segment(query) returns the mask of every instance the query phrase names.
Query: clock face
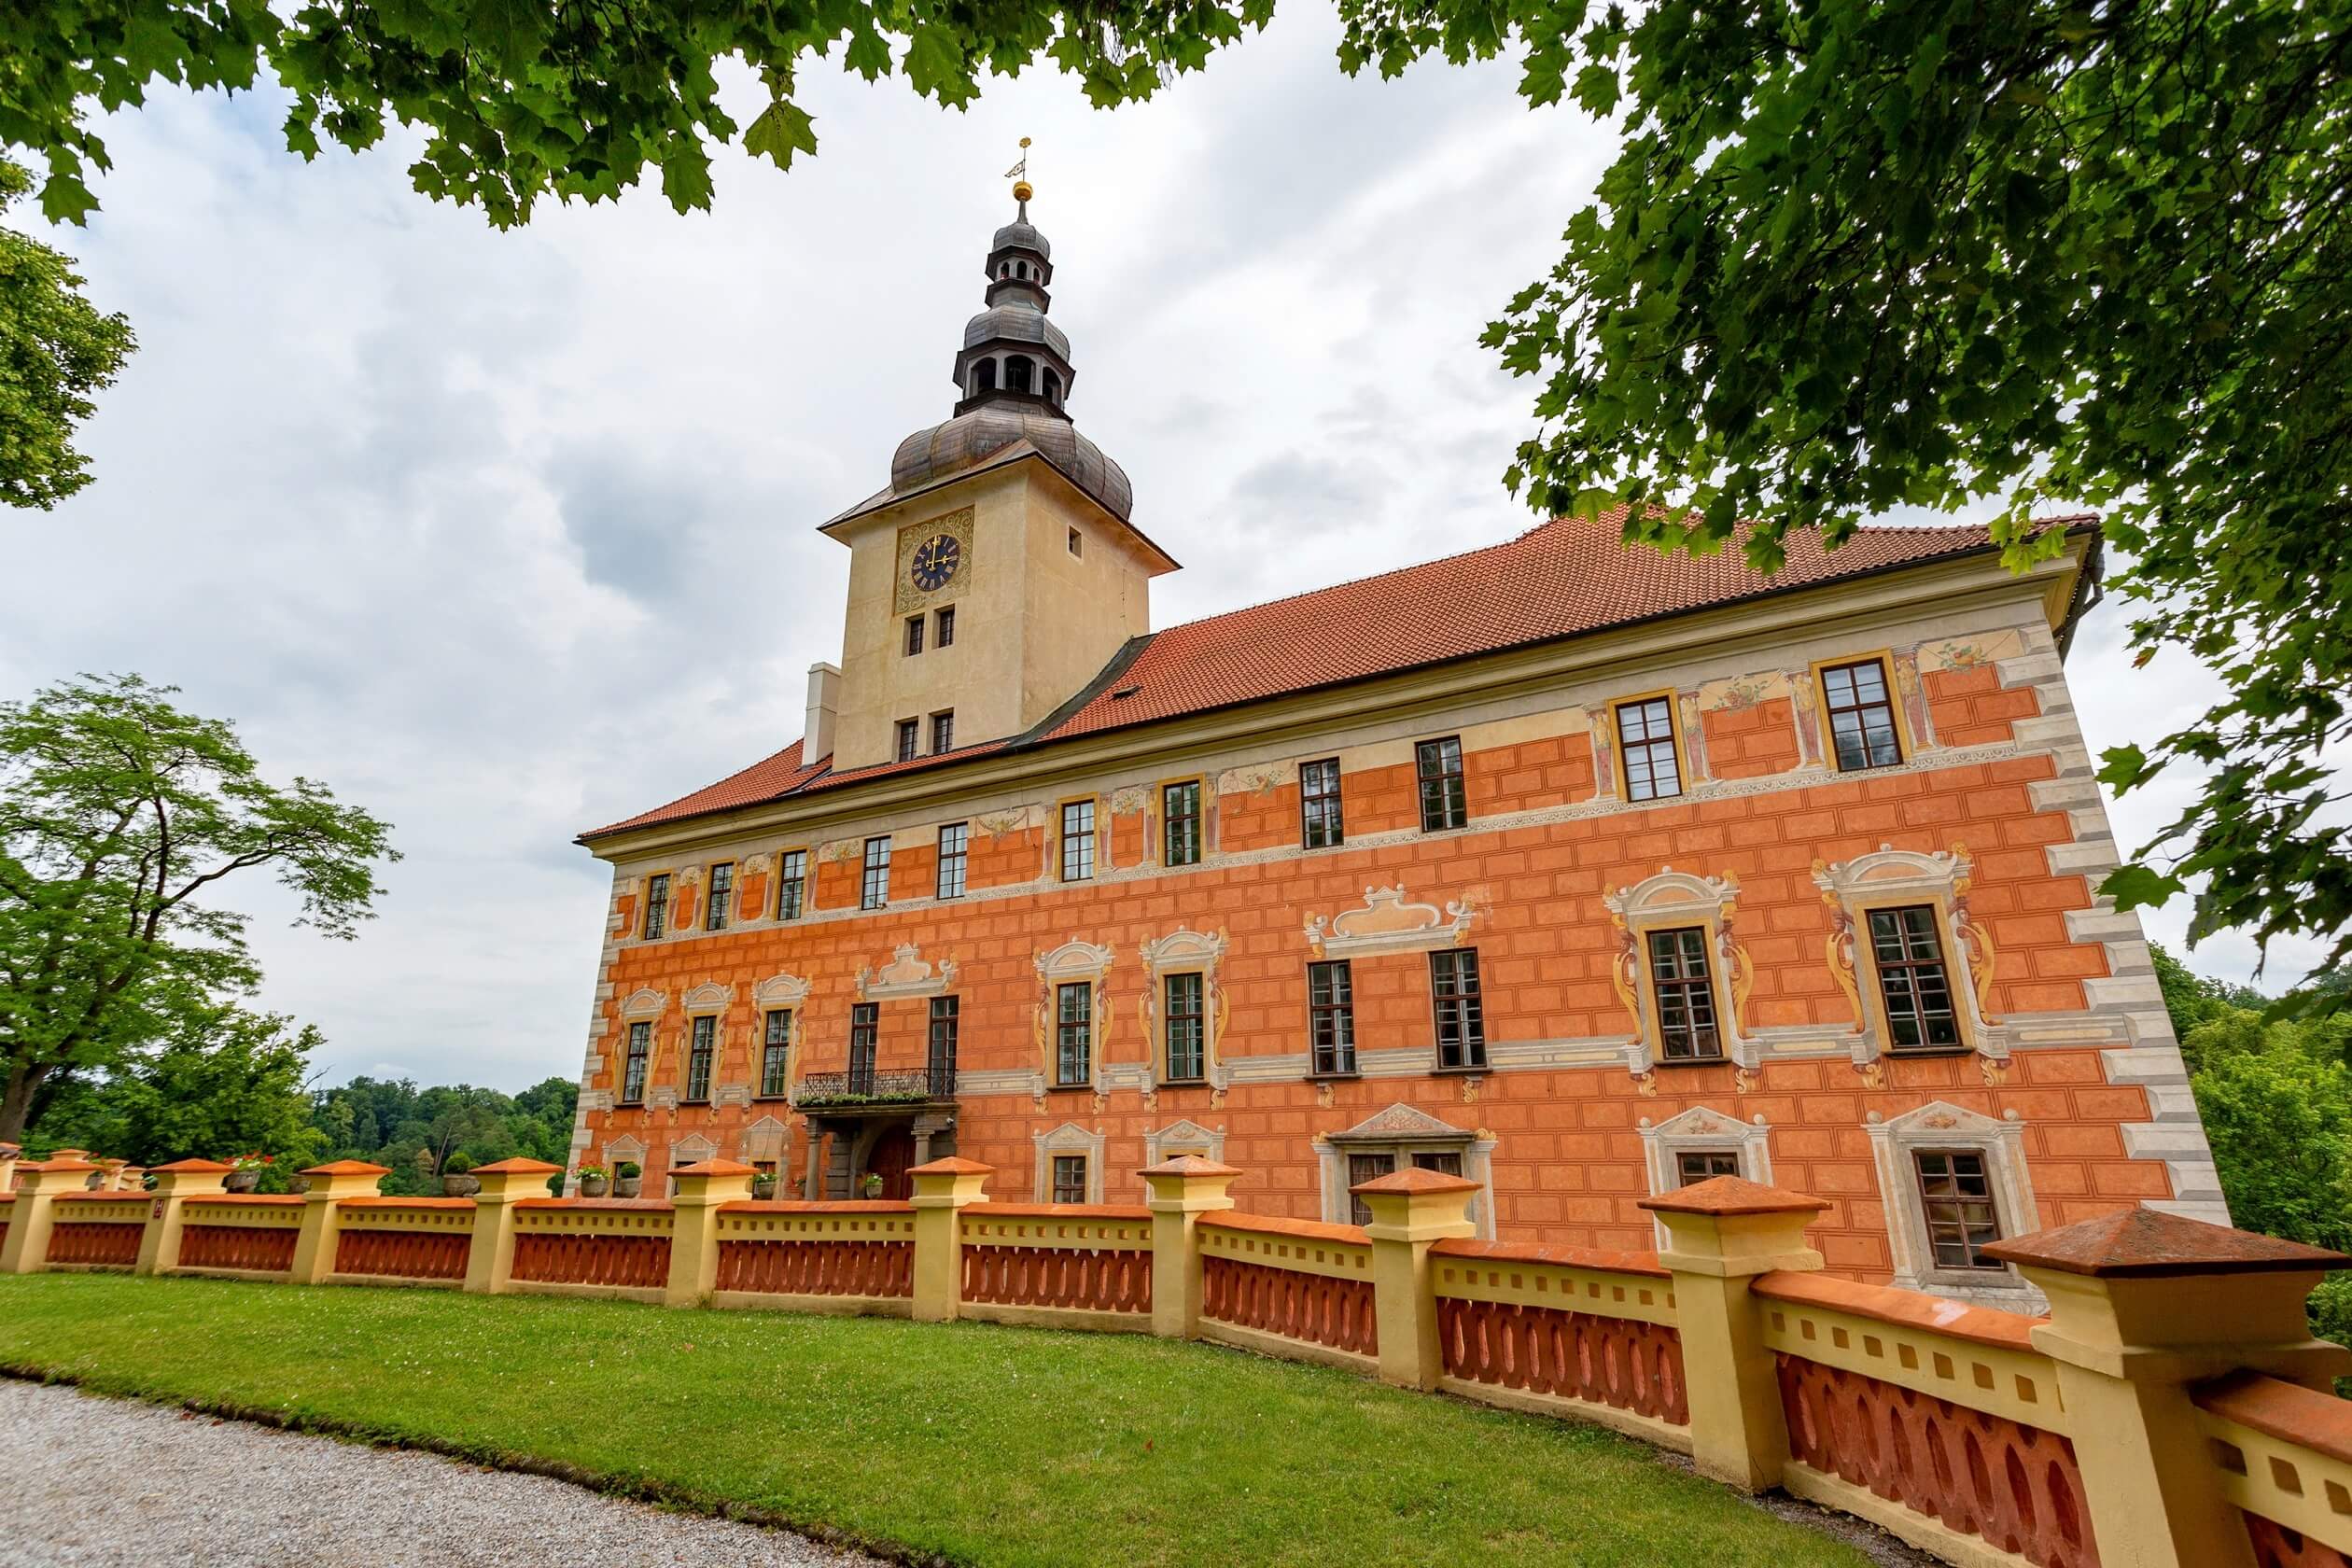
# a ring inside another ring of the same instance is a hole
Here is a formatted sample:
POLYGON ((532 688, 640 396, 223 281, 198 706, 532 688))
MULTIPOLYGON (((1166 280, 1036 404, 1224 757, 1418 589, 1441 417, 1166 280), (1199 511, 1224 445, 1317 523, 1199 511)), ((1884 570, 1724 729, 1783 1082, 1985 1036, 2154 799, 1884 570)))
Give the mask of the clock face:
POLYGON ((940 534, 921 543, 914 553, 910 577, 916 588, 927 593, 938 590, 955 576, 960 565, 961 546, 953 536, 940 534))

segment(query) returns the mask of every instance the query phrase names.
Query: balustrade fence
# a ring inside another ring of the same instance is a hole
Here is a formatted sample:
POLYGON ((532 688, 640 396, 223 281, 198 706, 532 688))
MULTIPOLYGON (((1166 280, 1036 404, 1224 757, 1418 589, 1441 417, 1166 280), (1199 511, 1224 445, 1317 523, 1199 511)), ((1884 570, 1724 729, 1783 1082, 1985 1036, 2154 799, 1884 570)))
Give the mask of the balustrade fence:
POLYGON ((987 1168, 951 1158, 917 1169, 911 1202, 753 1202, 750 1168, 716 1160, 678 1172, 674 1200, 599 1200, 539 1197, 554 1167, 521 1160, 483 1168, 476 1199, 378 1197, 379 1168, 351 1163, 318 1168, 299 1198, 225 1194, 226 1167, 189 1160, 151 1172, 155 1190, 89 1190, 132 1181, 74 1157, 0 1170, 0 1274, 105 1268, 297 1281, 595 1295, 665 1304, 976 1319, 1206 1339, 1528 1411, 1589 1420, 1692 1456, 1701 1471, 1753 1491, 1775 1487, 1856 1515, 1967 1568, 2352 1568, 2352 1405, 2327 1392, 2352 1354, 2308 1337, 2303 1298, 2340 1256, 2143 1210, 1998 1244, 1993 1250, 2051 1301, 2038 1319, 1826 1277, 1802 1235, 1820 1201, 1725 1177, 1648 1201, 1670 1239, 1659 1254, 1480 1242, 1464 1216, 1474 1187, 1458 1178, 1413 1169, 1359 1185, 1371 1223, 1340 1226, 1236 1212, 1226 1193, 1239 1171, 1187 1156, 1145 1169, 1147 1205, 1043 1206, 987 1201, 987 1168))

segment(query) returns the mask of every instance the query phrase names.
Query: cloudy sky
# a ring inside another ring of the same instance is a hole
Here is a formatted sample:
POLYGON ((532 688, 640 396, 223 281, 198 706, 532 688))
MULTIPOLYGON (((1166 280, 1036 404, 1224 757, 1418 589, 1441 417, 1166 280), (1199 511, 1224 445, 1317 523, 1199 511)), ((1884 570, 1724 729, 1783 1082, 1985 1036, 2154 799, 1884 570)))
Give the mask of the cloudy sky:
MULTIPOLYGON (((1568 110, 1526 111, 1507 68, 1421 65, 1393 84, 1339 75, 1333 15, 1304 6, 1151 105, 1099 114, 1057 76, 996 84, 964 115, 846 77, 807 77, 822 150, 791 173, 722 153, 715 213, 679 217, 655 193, 545 215, 511 234, 408 190, 413 144, 303 165, 282 147, 277 96, 162 95, 106 128, 116 163, 91 227, 46 236, 79 259, 93 298, 133 320, 142 346, 86 434, 99 481, 54 512, 7 515, 0 693, 17 697, 74 670, 132 670, 181 686, 195 710, 233 719, 273 775, 312 774, 393 821, 403 851, 377 920, 352 945, 286 929, 287 906, 247 887, 270 1007, 322 1025, 329 1082, 360 1071, 514 1087, 578 1069, 608 878, 572 835, 704 783, 795 738, 809 664, 837 655, 847 554, 813 527, 883 482, 895 441, 950 412, 950 366, 1021 135, 1035 137, 1033 216, 1056 245, 1055 315, 1074 342, 1073 413, 1134 479, 1138 523, 1187 565, 1154 587, 1159 625, 1505 538, 1531 522, 1498 484, 1531 398, 1475 341, 1509 295, 1557 259, 1557 233, 1609 157, 1609 132, 1568 110)), ((2130 675, 2111 607, 2079 641, 2071 673, 2094 747, 2153 735, 2203 701, 2194 670, 2130 675)), ((2178 800, 2179 788, 2119 811, 2119 833, 2135 843, 2178 800)), ((2251 946, 2217 939, 2195 955, 2202 969, 2243 977, 2251 946)), ((2273 952, 2273 982, 2301 973, 2303 947, 2273 952)), ((2180 910, 2152 923, 2177 945, 2180 910)))

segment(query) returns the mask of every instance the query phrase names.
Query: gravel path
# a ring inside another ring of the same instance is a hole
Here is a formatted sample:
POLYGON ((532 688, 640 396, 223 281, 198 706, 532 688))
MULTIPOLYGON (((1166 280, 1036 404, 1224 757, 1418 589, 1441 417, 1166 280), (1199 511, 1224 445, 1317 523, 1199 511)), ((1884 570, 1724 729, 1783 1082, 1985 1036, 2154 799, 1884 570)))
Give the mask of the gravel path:
POLYGON ((833 1550, 788 1533, 657 1510, 543 1477, 488 1471, 427 1454, 375 1449, 0 1379, 0 1564, 7 1568, 151 1568, 173 1563, 221 1568, 297 1563, 317 1568, 502 1568, 575 1563, 614 1568, 874 1568, 877 1560, 833 1550))

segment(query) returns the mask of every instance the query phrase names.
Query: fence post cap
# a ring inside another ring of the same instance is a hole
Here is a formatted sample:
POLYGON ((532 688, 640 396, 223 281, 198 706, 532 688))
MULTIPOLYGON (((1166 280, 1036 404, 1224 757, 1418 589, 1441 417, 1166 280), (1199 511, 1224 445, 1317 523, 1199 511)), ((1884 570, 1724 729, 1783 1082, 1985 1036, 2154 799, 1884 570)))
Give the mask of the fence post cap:
POLYGON ((1177 1155, 1155 1165, 1140 1169, 1138 1174, 1143 1177, 1235 1177, 1241 1173, 1238 1169, 1202 1156, 1188 1154, 1177 1155))
POLYGON ((1719 1216, 1824 1211, 1831 1207, 1828 1200, 1730 1176, 1718 1176, 1673 1191, 1638 1199, 1638 1208, 1663 1214, 1680 1213, 1719 1216))
POLYGON ((1452 1193, 1474 1193, 1480 1190, 1479 1184, 1462 1177, 1413 1167, 1354 1184, 1348 1190, 1354 1195, 1410 1195, 1452 1193))
POLYGON ((2152 1209, 2134 1209, 1992 1243, 1981 1250, 1988 1256, 2018 1266, 2093 1278, 2134 1278, 2328 1271, 2352 1267, 2352 1258, 2337 1252, 2219 1225, 2152 1209))
POLYGON ((908 1173, 912 1175, 951 1176, 993 1174, 996 1168, 987 1164, 956 1156, 948 1156, 911 1168, 908 1173))
POLYGON ((345 1159, 306 1169, 299 1173, 309 1176, 356 1176, 364 1175, 379 1177, 391 1173, 389 1168, 363 1161, 345 1159))
POLYGON ((543 1177, 558 1173, 564 1167, 544 1161, 525 1157, 515 1157, 473 1168, 469 1173, 477 1177, 493 1174, 535 1175, 543 1177))
POLYGON ((201 1158, 188 1158, 151 1168, 152 1174, 225 1174, 235 1169, 228 1163, 201 1158))

